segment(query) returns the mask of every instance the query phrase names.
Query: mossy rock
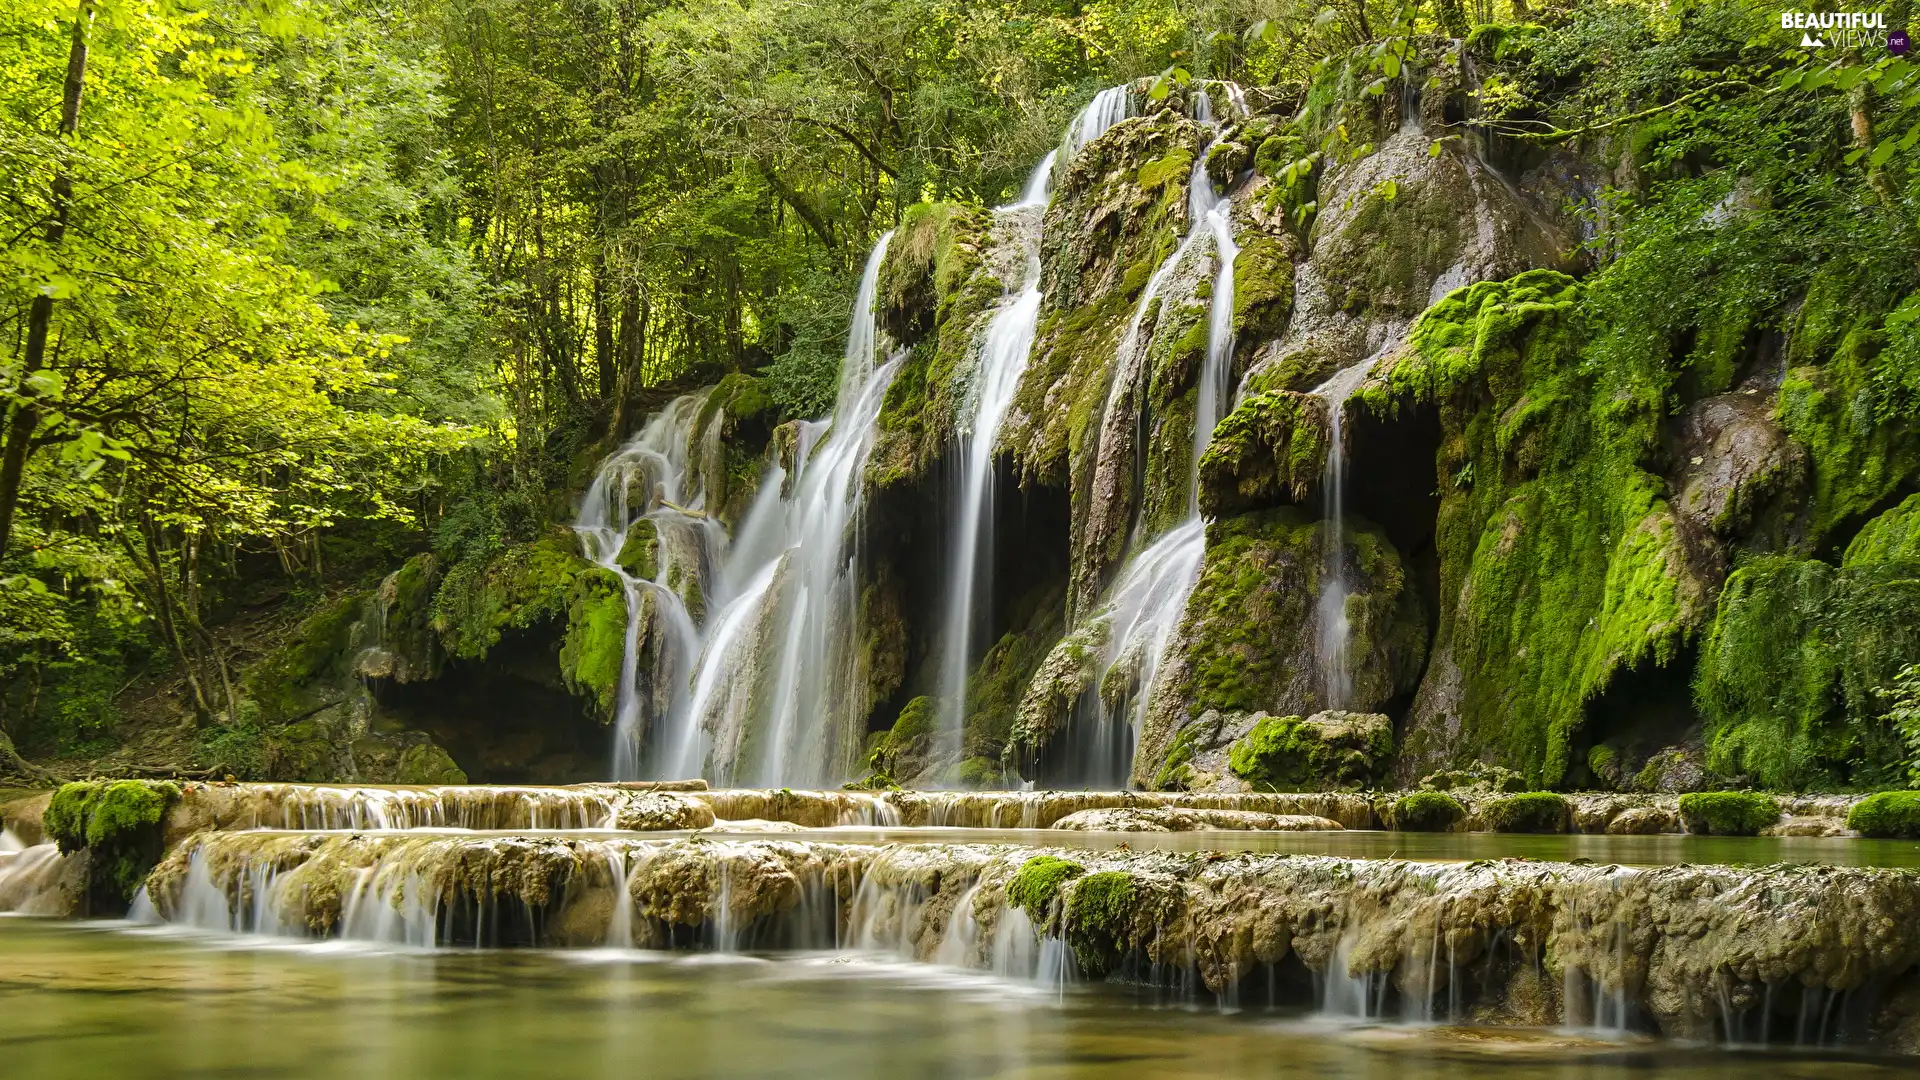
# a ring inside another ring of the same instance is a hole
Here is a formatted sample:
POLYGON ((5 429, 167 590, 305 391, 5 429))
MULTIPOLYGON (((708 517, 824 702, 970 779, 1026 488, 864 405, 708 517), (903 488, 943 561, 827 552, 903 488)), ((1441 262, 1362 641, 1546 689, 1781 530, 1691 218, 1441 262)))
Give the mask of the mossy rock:
POLYGON ((1679 813, 1687 831, 1697 835, 1732 836, 1755 836, 1779 819, 1781 812, 1778 804, 1772 796, 1757 792, 1724 792, 1699 792, 1682 795, 1678 802, 1679 813))
POLYGON ((1388 807, 1386 817, 1389 828, 1399 831, 1418 832, 1447 832, 1468 814, 1466 808, 1451 796, 1439 791, 1420 791, 1401 796, 1388 807))
POLYGON ((434 599, 432 623, 449 657, 471 661, 484 659, 506 631, 528 629, 563 619, 569 610, 575 578, 595 568, 578 553, 578 540, 565 530, 556 530, 543 540, 514 546, 485 561, 469 560, 457 564, 445 575, 434 599))
POLYGON ((1886 791, 1870 795, 1856 803, 1850 810, 1846 822, 1848 828, 1870 838, 1912 840, 1920 840, 1920 791, 1886 791))
POLYGON ((1870 563, 1899 562, 1920 562, 1920 495, 1912 495, 1898 505, 1868 522, 1848 545, 1843 561, 1844 566, 1863 566, 1870 563))
POLYGON ((641 518, 630 525, 615 560, 618 565, 633 577, 644 580, 653 580, 658 576, 659 544, 658 528, 656 522, 649 518, 641 518))
POLYGON ((47 835, 64 853, 87 852, 90 859, 89 897, 107 911, 124 910, 162 855, 163 824, 167 811, 182 794, 178 785, 167 781, 114 780, 69 782, 55 792, 42 819, 47 835))
POLYGON ((1490 799, 1480 806, 1480 815, 1493 831, 1505 833, 1538 834, 1565 833, 1571 820, 1570 803, 1558 793, 1535 791, 1502 796, 1490 799))
POLYGON ((1197 724, 1190 724, 1180 730, 1171 743, 1152 783, 1152 789, 1160 791, 1180 791, 1190 789, 1193 777, 1192 764, 1203 733, 1202 727, 1197 724))
MULTIPOLYGON (((558 657, 562 679, 570 692, 590 703, 590 711, 603 722, 613 721, 625 662, 628 601, 624 583, 610 570, 596 567, 580 574, 572 585, 565 632, 558 657)), ((644 591, 640 594, 645 602, 650 596, 644 591)))
POLYGON ((1008 903, 1023 910, 1037 926, 1049 925, 1054 916, 1058 894, 1066 883, 1086 873, 1086 868, 1077 862, 1051 855, 1038 855, 1025 861, 1005 888, 1008 903))
POLYGON ((294 717, 312 706, 310 687, 330 676, 350 676, 348 659, 366 602, 365 593, 344 595, 324 603, 300 622, 288 639, 243 673, 242 681, 249 698, 258 705, 260 716, 268 722, 294 717))
POLYGON ((1065 937, 1083 971, 1099 977, 1112 969, 1126 951, 1136 907, 1136 888, 1132 876, 1122 871, 1101 871, 1078 877, 1068 889, 1062 921, 1065 937))
POLYGON ((1304 791, 1366 784, 1385 763, 1392 751, 1392 722, 1383 715, 1332 712, 1305 718, 1297 716, 1263 718, 1229 748, 1228 765, 1233 774, 1263 791, 1304 791))
POLYGON ((938 732, 939 708, 935 698, 923 695, 912 699, 902 708, 889 730, 876 739, 868 757, 868 765, 874 774, 912 780, 933 763, 928 759, 938 732))
POLYGON ((1316 395, 1279 390, 1251 396, 1221 422, 1199 464, 1199 496, 1202 512, 1217 518, 1265 507, 1302 502, 1321 476, 1330 446, 1330 418, 1326 399, 1316 395))

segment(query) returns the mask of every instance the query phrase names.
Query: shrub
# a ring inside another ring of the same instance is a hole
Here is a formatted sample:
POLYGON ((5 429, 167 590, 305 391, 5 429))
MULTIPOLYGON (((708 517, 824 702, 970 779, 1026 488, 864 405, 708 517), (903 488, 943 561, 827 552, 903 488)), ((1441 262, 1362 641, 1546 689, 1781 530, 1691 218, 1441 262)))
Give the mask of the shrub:
POLYGON ((1490 799, 1482 808, 1483 817, 1494 831, 1508 833, 1559 833, 1565 831, 1571 814, 1565 797, 1551 792, 1525 792, 1490 799))
POLYGON ((1853 806, 1847 817, 1847 827, 1870 838, 1901 839, 1920 839, 1920 791, 1887 791, 1870 795, 1853 806))
POLYGON ((1679 800, 1679 812, 1687 832, 1701 835, 1736 836, 1753 836, 1779 819, 1779 806, 1771 796, 1756 792, 1702 792, 1682 795, 1679 800))
POLYGON ((1389 807, 1386 816, 1389 827, 1396 830, 1422 832, 1445 832, 1466 815, 1466 809, 1450 795, 1436 791, 1421 791, 1402 796, 1389 807))

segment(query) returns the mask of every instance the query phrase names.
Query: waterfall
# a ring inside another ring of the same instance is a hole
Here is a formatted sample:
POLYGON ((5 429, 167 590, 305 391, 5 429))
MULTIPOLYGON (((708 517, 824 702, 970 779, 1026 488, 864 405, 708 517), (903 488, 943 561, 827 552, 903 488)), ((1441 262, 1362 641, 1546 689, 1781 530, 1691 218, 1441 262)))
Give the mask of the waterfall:
MULTIPOLYGON (((1141 332, 1146 314, 1177 266, 1197 243, 1211 242, 1214 260, 1213 289, 1209 300, 1207 348, 1198 381, 1191 456, 1188 466, 1188 513, 1186 519, 1131 555, 1110 590, 1100 618, 1108 623, 1100 686, 1121 669, 1131 690, 1122 702, 1086 701, 1079 707, 1083 722, 1092 722, 1090 760, 1084 780, 1099 785, 1124 785, 1165 656, 1197 578, 1205 547, 1205 522, 1198 509, 1198 464, 1232 395, 1234 264, 1238 251, 1233 235, 1230 198, 1215 190, 1205 167, 1218 136, 1195 160, 1189 184, 1189 228, 1187 234, 1150 279, 1122 337, 1106 410, 1111 418, 1116 394, 1143 376, 1148 343, 1141 332)), ((1132 426, 1102 421, 1102 454, 1117 440, 1136 437, 1132 426)), ((1192 98, 1195 119, 1211 123, 1211 103, 1205 93, 1192 98)))
POLYGON ((1033 170, 1018 201, 995 209, 995 230, 1009 236, 1022 275, 988 321, 980 342, 968 413, 959 422, 961 477, 952 528, 951 557, 941 646, 939 760, 951 763, 963 755, 962 737, 966 715, 966 686, 975 651, 974 632, 982 610, 992 595, 994 461, 998 435, 1028 363, 1042 305, 1040 254, 1041 229, 1056 162, 1071 162, 1074 155, 1130 113, 1130 98, 1125 85, 1101 90, 1068 126, 1061 148, 1048 153, 1033 170))
POLYGON ((657 713, 672 699, 672 690, 683 682, 700 647, 698 631, 680 590, 694 584, 704 597, 713 595, 712 569, 725 545, 724 531, 704 512, 704 491, 682 489, 688 477, 691 432, 707 395, 681 396, 654 417, 630 442, 602 461, 581 504, 574 527, 590 562, 617 575, 623 586, 627 612, 622 666, 616 699, 612 777, 618 780, 638 779, 642 769, 641 740, 650 720, 640 682, 641 641, 650 610, 665 637, 658 643, 652 680, 657 713), (650 578, 638 577, 622 561, 636 524, 651 522, 656 538, 655 574, 650 578))
POLYGON ((1321 674, 1325 709, 1344 709, 1352 703, 1352 684, 1349 651, 1351 624, 1347 609, 1350 589, 1344 530, 1344 513, 1347 451, 1344 433, 1345 401, 1368 375, 1378 354, 1333 375, 1311 393, 1327 400, 1329 421, 1329 450, 1322 474, 1324 561, 1317 606, 1316 660, 1321 674))
POLYGON ((855 631, 859 582, 858 521, 862 508, 862 476, 882 404, 899 359, 875 364, 879 341, 875 318, 877 279, 892 233, 874 246, 864 267, 850 323, 836 408, 832 418, 800 425, 790 477, 781 465, 768 470, 721 577, 748 584, 712 616, 685 705, 672 711, 661 773, 670 776, 712 775, 728 781, 771 785, 835 783, 850 771, 865 710, 858 700, 855 631))

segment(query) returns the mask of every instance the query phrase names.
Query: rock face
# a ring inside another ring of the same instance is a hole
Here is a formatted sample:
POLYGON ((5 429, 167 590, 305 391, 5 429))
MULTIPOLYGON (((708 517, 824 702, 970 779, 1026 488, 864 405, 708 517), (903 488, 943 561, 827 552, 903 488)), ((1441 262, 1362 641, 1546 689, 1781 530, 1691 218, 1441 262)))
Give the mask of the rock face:
MULTIPOLYGON (((1216 521, 1209 525, 1207 552, 1152 700, 1135 755, 1133 782, 1140 786, 1209 788, 1236 780, 1208 754, 1248 735, 1263 716, 1308 716, 1328 707, 1321 594, 1329 529, 1292 508, 1283 507, 1216 521), (1198 757, 1192 776, 1181 777, 1182 763, 1198 757)), ((1352 681, 1349 704, 1365 713, 1413 689, 1424 659, 1427 619, 1418 593, 1392 544, 1380 530, 1355 522, 1343 535, 1348 593, 1344 607, 1352 681)), ((1289 773, 1288 789, 1301 790, 1368 783, 1375 776, 1374 752, 1364 768, 1289 773)))
POLYGON ((1680 866, 1649 870, 1514 861, 1460 865, 1297 856, 1151 854, 947 845, 872 846, 784 842, 642 841, 222 833, 201 836, 177 849, 149 878, 148 893, 163 918, 211 928, 453 944, 598 945, 610 940, 660 947, 855 947, 1032 978, 1047 940, 1071 950, 1079 977, 1194 985, 1213 995, 1288 995, 1306 971, 1387 1012, 1479 1024, 1588 1024, 1615 1008, 1630 1026, 1690 1040, 1747 1039, 1848 999, 1818 1038, 1913 1051, 1905 1008, 1920 961, 1920 894, 1911 871, 1680 866))

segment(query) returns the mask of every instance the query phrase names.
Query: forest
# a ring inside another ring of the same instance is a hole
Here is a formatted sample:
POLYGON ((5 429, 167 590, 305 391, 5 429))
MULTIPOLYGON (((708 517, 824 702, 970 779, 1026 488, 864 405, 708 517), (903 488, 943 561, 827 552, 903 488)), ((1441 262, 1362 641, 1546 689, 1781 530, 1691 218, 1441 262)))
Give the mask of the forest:
POLYGON ((0 11, 0 408, 0 776, 23 787, 91 777, 561 782, 685 774, 769 786, 1111 786, 1203 790, 1408 786, 1451 770, 1549 789, 1859 791, 1920 785, 1920 75, 1884 36, 1814 48, 1751 0, 391 0, 15 0, 0 11), (746 562, 770 521, 777 557, 746 562))

